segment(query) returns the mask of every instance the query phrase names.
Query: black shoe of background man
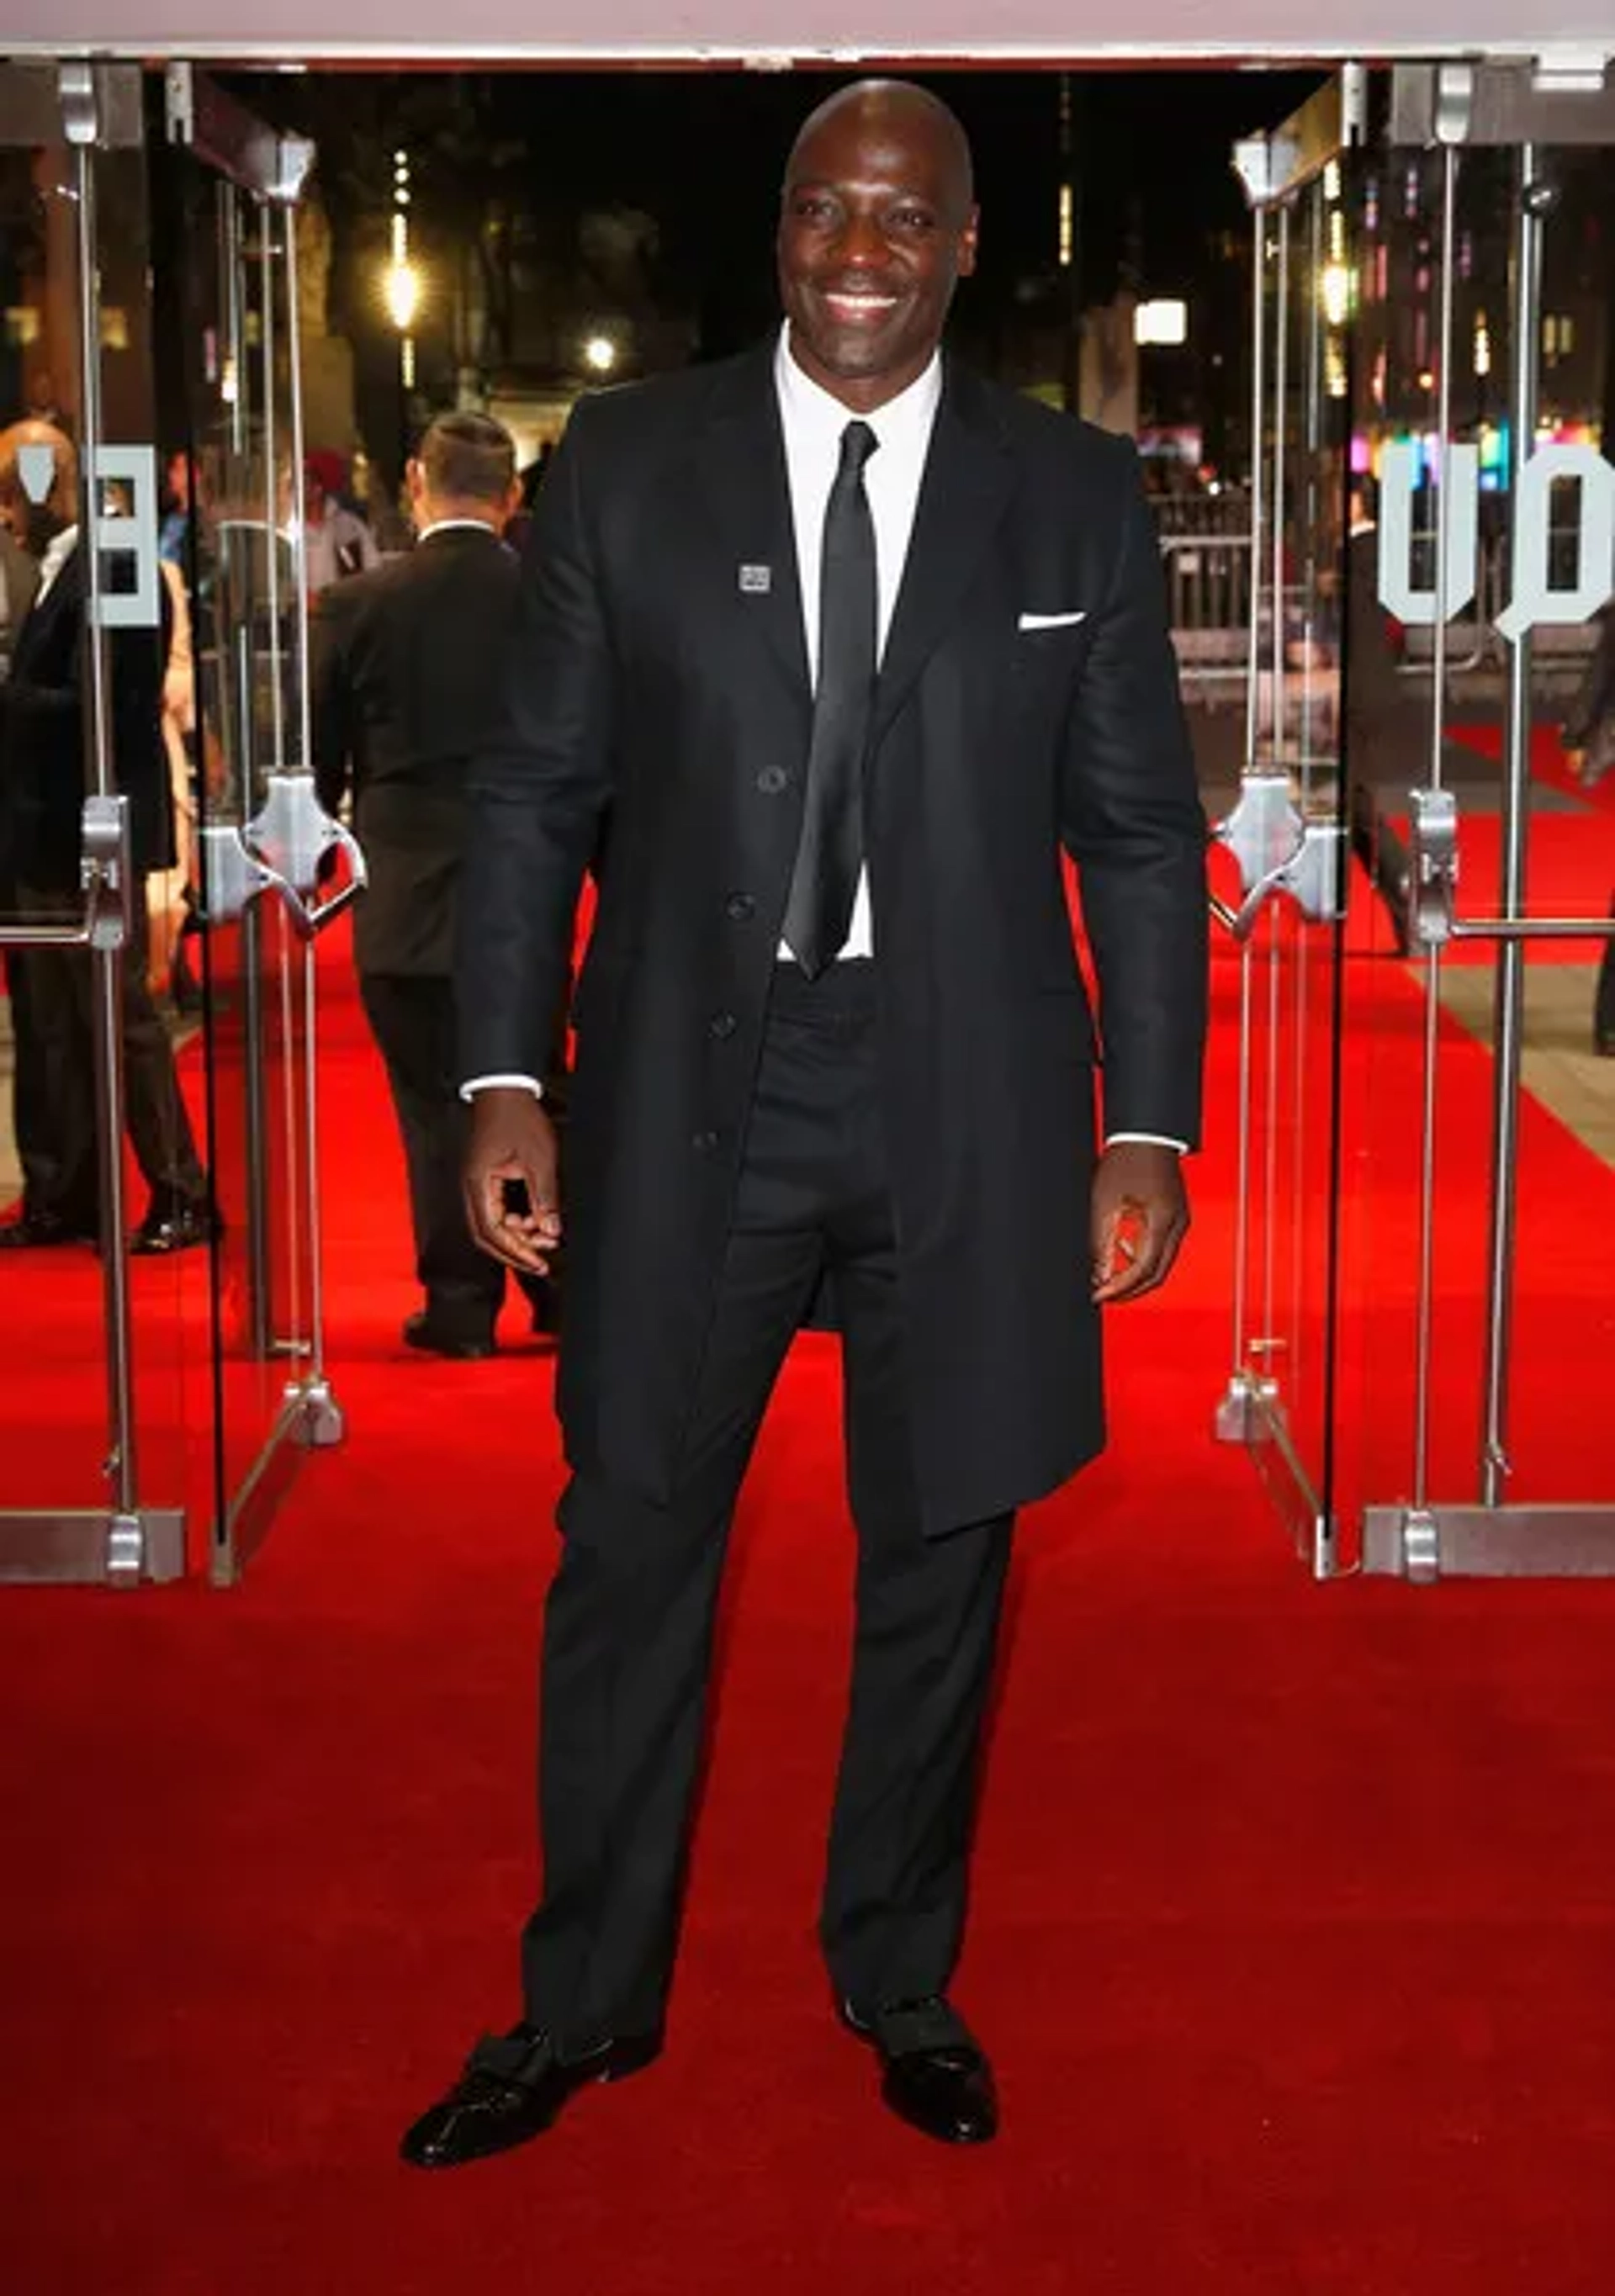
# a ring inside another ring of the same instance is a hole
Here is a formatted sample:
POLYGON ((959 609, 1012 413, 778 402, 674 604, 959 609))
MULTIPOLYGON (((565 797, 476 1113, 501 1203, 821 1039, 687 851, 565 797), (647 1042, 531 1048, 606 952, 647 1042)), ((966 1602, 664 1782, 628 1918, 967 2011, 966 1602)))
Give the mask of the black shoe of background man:
POLYGON ((153 1190, 145 1215, 130 1237, 129 1252, 138 1256, 160 1256, 207 1245, 223 1234, 222 1218, 208 1200, 166 1188, 153 1190))
POLYGON ((575 2062, 558 2062, 547 2035, 524 2023, 503 2037, 485 2037, 472 2051, 459 2081, 409 2128, 400 2144, 400 2156, 406 2164, 427 2169, 454 2168, 510 2150, 546 2131, 571 2097, 586 2087, 622 2079, 649 2065, 661 2050, 661 2034, 610 2041, 575 2062))
POLYGON ((428 1309, 411 1314, 401 1329, 404 1344, 418 1351, 434 1353, 451 1360, 481 1360, 493 1357, 497 1350, 492 1330, 481 1334, 453 1332, 436 1325, 428 1309))
POLYGON ((840 2013, 848 2028, 873 2048, 882 2066, 882 2098, 889 2109, 923 2134, 938 2141, 959 2145, 985 2143, 996 2136, 998 2124, 997 2103, 990 2062, 945 1997, 932 1996, 883 2005, 864 2013, 844 2000, 840 2013))
POLYGON ((0 1226, 0 1250, 94 1244, 98 1241, 98 1224, 93 1216, 61 1212, 45 1208, 30 1209, 26 1205, 19 1217, 0 1226))

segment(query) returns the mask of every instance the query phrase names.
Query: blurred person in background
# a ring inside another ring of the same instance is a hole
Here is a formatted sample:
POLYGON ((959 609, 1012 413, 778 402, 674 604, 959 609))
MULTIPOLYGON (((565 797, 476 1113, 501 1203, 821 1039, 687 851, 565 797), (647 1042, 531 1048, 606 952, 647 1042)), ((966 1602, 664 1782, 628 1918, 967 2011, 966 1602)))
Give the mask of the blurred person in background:
MULTIPOLYGON (((408 1172, 416 1270, 424 1302, 403 1326, 409 1347, 462 1360, 492 1356, 507 1271, 471 1239, 459 1177, 471 1119, 460 1086, 451 981, 469 768, 483 739, 520 577, 518 560, 501 536, 519 501, 512 440, 501 424, 478 413, 442 414, 428 427, 407 480, 417 539, 414 551, 323 593, 313 623, 312 686, 316 785, 325 809, 335 816, 351 794, 356 831, 366 855, 370 889, 356 910, 355 949, 363 1003, 388 1073, 408 1172)), ((554 1279, 522 1275, 536 1332, 553 1332, 558 1317, 554 1279)), ((545 1086, 553 1103, 559 1097, 558 1052, 545 1086)))
POLYGON ((313 449, 305 456, 305 537, 307 589, 313 598, 340 581, 378 565, 381 554, 369 524, 346 500, 348 472, 343 457, 332 449, 313 449))
MULTIPOLYGON (((10 674, 0 690, 0 815, 4 815, 11 902, 20 914, 45 919, 78 915, 83 903, 80 867, 86 775, 86 604, 77 455, 70 439, 52 425, 28 421, 0 435, 0 505, 39 561, 38 587, 13 640, 10 674)), ((217 1225, 165 1029, 148 990, 146 873, 171 868, 176 859, 170 766, 161 731, 163 676, 171 636, 172 594, 162 585, 160 629, 116 628, 107 634, 110 733, 116 788, 127 800, 135 895, 121 974, 126 1121, 150 1198, 128 1247, 137 1254, 168 1253, 208 1242, 217 1225)), ((0 1230, 0 1250, 94 1242, 100 1234, 100 1169, 96 1131, 92 959, 85 947, 47 947, 21 950, 22 999, 12 998, 25 1101, 23 1135, 32 1142, 20 1216, 0 1230)))

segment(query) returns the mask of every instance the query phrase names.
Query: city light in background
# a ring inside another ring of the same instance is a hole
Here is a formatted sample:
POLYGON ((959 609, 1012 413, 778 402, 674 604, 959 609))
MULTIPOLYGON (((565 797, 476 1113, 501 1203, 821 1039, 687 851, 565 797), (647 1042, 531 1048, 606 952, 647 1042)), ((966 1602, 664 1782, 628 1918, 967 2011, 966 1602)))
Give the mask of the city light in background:
POLYGON ((1331 262, 1323 268, 1320 283, 1320 295, 1324 316, 1332 327, 1343 327, 1350 313, 1352 299, 1352 275, 1348 266, 1341 262, 1331 262))
POLYGON ((1135 308, 1134 326, 1135 340, 1139 345, 1181 346, 1187 341, 1187 305, 1183 299, 1156 299, 1140 302, 1135 308))
POLYGON ((584 346, 584 361, 593 373, 603 374, 610 373, 617 363, 617 348, 610 338, 601 333, 595 333, 588 338, 584 346))
POLYGON ((401 392, 407 392, 414 385, 415 348, 413 331, 422 301, 422 283, 419 271, 410 258, 408 209, 411 202, 410 164, 407 152, 400 147, 394 153, 393 209, 390 227, 390 259, 382 287, 389 316, 399 337, 399 378, 401 392))

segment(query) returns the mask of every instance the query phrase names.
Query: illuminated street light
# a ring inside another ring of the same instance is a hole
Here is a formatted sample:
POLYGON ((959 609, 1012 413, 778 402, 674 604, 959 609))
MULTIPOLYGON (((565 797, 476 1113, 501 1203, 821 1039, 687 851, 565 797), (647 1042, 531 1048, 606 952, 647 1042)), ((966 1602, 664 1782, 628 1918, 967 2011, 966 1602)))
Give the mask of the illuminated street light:
POLYGON ((420 306, 422 284, 419 272, 412 263, 406 259, 391 263, 385 275, 384 291, 388 312, 393 324, 401 335, 409 333, 420 306))
POLYGON ((1329 324, 1337 328, 1344 325, 1349 315, 1352 298, 1353 281, 1349 267, 1341 263, 1332 262, 1324 266, 1320 278, 1320 295, 1324 316, 1329 324))
POLYGON ((589 338, 584 345, 584 361, 593 372, 603 374, 610 372, 616 364, 618 355, 616 347, 611 339, 602 334, 597 334, 589 338))

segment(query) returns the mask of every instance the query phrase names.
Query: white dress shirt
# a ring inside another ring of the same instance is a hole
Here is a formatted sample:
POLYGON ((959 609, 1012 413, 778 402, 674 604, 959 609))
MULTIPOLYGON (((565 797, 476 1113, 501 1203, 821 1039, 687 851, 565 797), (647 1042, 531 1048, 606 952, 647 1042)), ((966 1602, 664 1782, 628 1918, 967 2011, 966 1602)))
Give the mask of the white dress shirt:
MULTIPOLYGON (((861 417, 806 373, 791 353, 789 322, 782 325, 775 357, 775 381, 783 434, 809 676, 817 685, 823 529, 829 496, 839 464, 842 435, 849 421, 862 418, 874 432, 877 445, 864 466, 864 481, 874 533, 877 583, 877 662, 883 653, 907 555, 922 481, 941 390, 942 368, 939 350, 913 383, 889 401, 861 417)), ((848 935, 836 961, 873 955, 873 933, 867 873, 861 871, 848 935)), ((543 1095, 537 1081, 523 1075, 480 1076, 462 1087, 468 1099, 484 1086, 517 1084, 543 1095)), ((1181 1149, 1183 1144, 1144 1134, 1114 1134, 1107 1140, 1145 1139, 1181 1149)), ((782 941, 779 957, 794 963, 791 950, 782 941)))
MULTIPOLYGON (((775 362, 775 386, 783 431, 809 676, 817 688, 823 532, 828 501, 840 461, 842 435, 855 413, 807 374, 790 352, 788 323, 781 331, 775 362)), ((907 553, 941 385, 941 356, 936 352, 922 374, 893 399, 863 417, 878 442, 864 467, 864 482, 874 533, 877 583, 877 662, 883 653, 907 553)), ((873 954, 867 871, 860 872, 848 936, 837 961, 873 954)), ((792 953, 782 943, 779 955, 789 959, 792 953)))
POLYGON ((43 603, 61 572, 73 554, 78 542, 79 528, 76 522, 60 530, 47 545, 40 562, 38 581, 34 602, 36 607, 43 603))

